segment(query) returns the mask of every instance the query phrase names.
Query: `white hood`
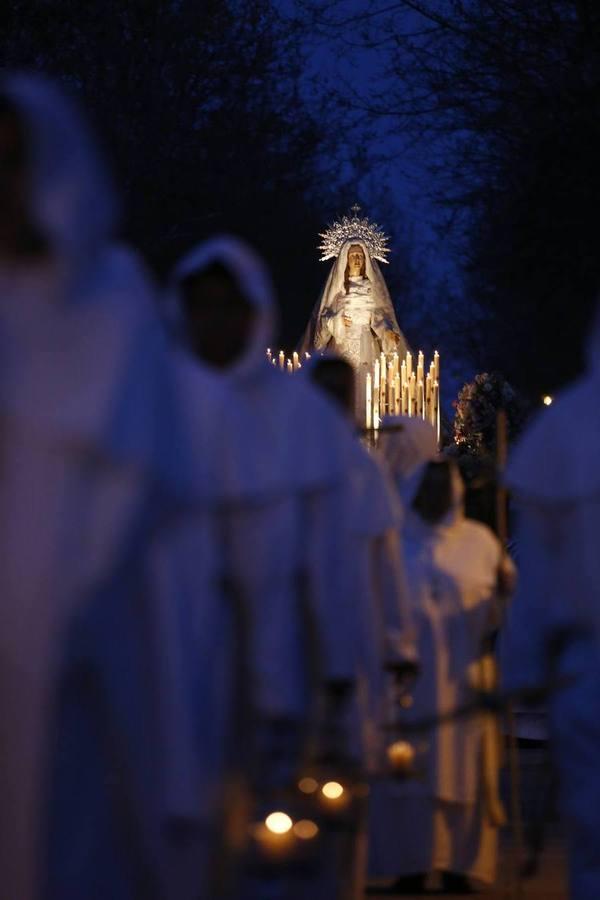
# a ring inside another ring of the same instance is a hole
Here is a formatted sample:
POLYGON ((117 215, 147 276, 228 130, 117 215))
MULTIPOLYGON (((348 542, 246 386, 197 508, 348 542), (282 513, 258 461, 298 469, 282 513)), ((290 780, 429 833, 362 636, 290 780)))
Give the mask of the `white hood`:
POLYGON ((0 411, 19 418, 57 440, 90 445, 94 450, 143 467, 165 483, 182 490, 190 473, 180 457, 182 443, 173 439, 178 427, 166 345, 153 290, 143 266, 129 250, 109 244, 115 207, 112 190, 93 144, 76 111, 57 89, 38 76, 13 76, 2 80, 0 90, 14 105, 24 122, 31 160, 30 187, 31 215, 49 240, 50 254, 41 260, 24 263, 0 262, 0 411))
POLYGON ((180 286, 183 279, 217 262, 229 270, 247 299, 257 311, 253 332, 246 351, 228 370, 213 370, 232 391, 233 415, 227 416, 232 430, 230 452, 222 458, 224 488, 231 497, 260 499, 291 490, 304 490, 323 485, 340 478, 348 468, 354 440, 350 426, 326 398, 300 374, 283 373, 267 362, 266 349, 273 341, 277 318, 273 289, 264 264, 247 245, 234 237, 220 236, 201 244, 184 257, 176 267, 170 280, 166 295, 167 315, 180 339, 185 342, 180 286))
POLYGON ((536 417, 517 446, 511 457, 506 478, 509 487, 522 498, 552 503, 577 501, 600 493, 600 405, 598 401, 600 389, 600 310, 599 306, 587 345, 587 374, 563 390, 550 407, 545 407, 536 417))
POLYGON ((0 81, 0 92, 15 105, 22 119, 31 153, 30 192, 30 214, 34 223, 47 238, 54 253, 59 256, 77 256, 95 247, 110 236, 116 216, 116 203, 113 188, 85 124, 76 108, 58 88, 38 75, 12 75, 0 81))
POLYGON ((186 278, 216 263, 221 264, 232 276, 246 299, 256 312, 253 332, 244 355, 223 374, 229 379, 242 379, 264 368, 266 361, 266 348, 272 344, 277 326, 277 316, 273 286, 269 275, 262 261, 247 245, 235 237, 223 235, 209 240, 197 246, 185 256, 176 266, 170 280, 167 298, 167 314, 180 336, 185 340, 182 308, 181 285, 186 278))
POLYGON ((379 452, 387 467, 394 483, 406 508, 410 507, 416 495, 427 463, 438 458, 437 442, 434 428, 426 421, 417 417, 399 416, 386 416, 382 422, 383 428, 379 437, 379 452))

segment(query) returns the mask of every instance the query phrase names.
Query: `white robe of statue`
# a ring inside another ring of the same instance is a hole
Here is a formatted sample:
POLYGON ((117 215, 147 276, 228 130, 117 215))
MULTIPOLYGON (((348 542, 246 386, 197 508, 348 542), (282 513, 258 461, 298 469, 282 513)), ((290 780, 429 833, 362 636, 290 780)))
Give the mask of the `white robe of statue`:
POLYGON ((0 264, 0 558, 0 718, 4 735, 0 745, 0 878, 4 896, 28 900, 47 895, 70 897, 74 886, 56 893, 42 874, 47 850, 40 845, 47 821, 41 796, 46 794, 57 677, 68 623, 109 583, 117 570, 135 575, 126 563, 138 559, 138 546, 161 525, 166 498, 177 496, 185 470, 170 442, 176 433, 164 340, 150 304, 146 277, 128 252, 108 246, 113 219, 112 194, 78 117, 56 90, 39 79, 25 76, 3 79, 0 89, 18 113, 30 154, 30 216, 47 240, 49 251, 40 263, 0 264), (163 439, 164 428, 171 432, 167 443, 163 439))
MULTIPOLYGON (((447 871, 465 874, 477 881, 490 884, 495 878, 497 832, 488 819, 483 801, 482 762, 484 723, 479 717, 441 725, 426 738, 406 736, 417 748, 417 765, 424 778, 403 782, 390 780, 374 785, 372 793, 369 872, 373 879, 393 879, 406 875, 447 871)), ((481 656, 483 641, 495 619, 496 583, 502 556, 498 540, 484 525, 464 518, 462 511, 462 487, 455 481, 455 506, 443 522, 434 527, 426 525, 412 510, 407 511, 402 532, 408 585, 417 631, 421 671, 413 689, 413 706, 400 714, 400 722, 409 725, 411 720, 451 711, 468 699, 474 664, 481 656)), ((423 470, 415 455, 409 468, 394 454, 403 474, 401 491, 408 506, 416 493, 423 470)), ((432 430, 431 451, 436 442, 432 430)))
POLYGON ((302 354, 328 350, 336 352, 352 364, 357 374, 357 414, 359 421, 364 421, 365 376, 382 351, 387 354, 397 352, 402 360, 408 349, 405 339, 399 327, 393 305, 383 276, 376 260, 371 258, 366 244, 359 240, 348 240, 343 246, 331 269, 320 299, 314 309, 300 347, 302 354), (349 250, 355 244, 363 250, 365 262, 364 274, 346 278, 349 250))
POLYGON ((569 841, 570 896, 575 900, 587 900, 600 895, 600 868, 598 864, 598 835, 600 831, 600 779, 597 762, 600 751, 600 647, 600 555, 597 548, 600 525, 600 421, 597 398, 600 387, 600 320, 598 316, 588 348, 588 373, 560 394, 551 407, 544 410, 523 437, 510 462, 507 480, 518 508, 519 586, 502 635, 503 684, 508 690, 543 685, 551 678, 568 679, 548 700, 550 739, 559 778, 561 810, 569 841))

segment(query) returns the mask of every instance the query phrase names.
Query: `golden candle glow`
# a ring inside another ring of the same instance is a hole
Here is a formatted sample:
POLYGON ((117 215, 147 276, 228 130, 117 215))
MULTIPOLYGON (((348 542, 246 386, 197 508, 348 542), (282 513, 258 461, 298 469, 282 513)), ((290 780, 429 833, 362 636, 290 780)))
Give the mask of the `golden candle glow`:
POLYGON ((415 757, 415 751, 412 745, 405 741, 399 740, 394 743, 387 748, 387 757, 390 764, 394 771, 400 773, 406 773, 410 772, 413 766, 415 757))
POLYGON ((276 811, 269 814, 265 819, 265 824, 268 830, 273 834, 282 835, 287 833, 292 829, 293 825, 292 819, 285 813, 280 811, 276 811))
POLYGON ((315 793, 318 789, 318 782, 314 778, 310 777, 304 777, 299 781, 298 786, 299 790, 303 793, 307 794, 311 794, 315 793))
POLYGON ((335 800, 340 798, 344 793, 344 787, 338 782, 332 781, 324 784, 321 789, 322 794, 328 799, 335 800))
POLYGON ((316 823, 310 820, 299 820, 293 827, 293 831, 296 836, 297 837, 303 840, 310 840, 317 836, 319 829, 316 823))

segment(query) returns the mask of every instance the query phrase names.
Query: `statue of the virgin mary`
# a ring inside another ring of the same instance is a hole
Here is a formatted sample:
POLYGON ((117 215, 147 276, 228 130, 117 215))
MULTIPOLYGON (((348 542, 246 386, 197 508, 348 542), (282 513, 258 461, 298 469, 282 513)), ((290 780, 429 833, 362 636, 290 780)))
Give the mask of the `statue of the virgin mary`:
POLYGON ((323 242, 319 248, 323 253, 320 261, 335 258, 320 299, 314 309, 301 344, 302 354, 328 349, 336 352, 352 364, 357 374, 357 413, 361 409, 365 375, 382 351, 387 354, 395 352, 404 360, 408 347, 399 327, 389 293, 377 260, 386 263, 388 239, 376 224, 358 216, 360 208, 354 205, 351 217, 345 216, 321 235, 323 242))

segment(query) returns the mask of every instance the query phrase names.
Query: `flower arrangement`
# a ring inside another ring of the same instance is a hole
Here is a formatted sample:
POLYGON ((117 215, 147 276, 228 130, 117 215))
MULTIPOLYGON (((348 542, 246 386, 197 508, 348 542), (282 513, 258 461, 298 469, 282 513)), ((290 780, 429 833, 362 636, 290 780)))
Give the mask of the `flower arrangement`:
POLYGON ((514 389, 499 373, 489 373, 485 372, 477 375, 473 381, 464 385, 453 405, 455 409, 454 428, 454 441, 460 453, 468 453, 480 456, 494 453, 496 445, 496 422, 498 410, 505 409, 507 414, 509 440, 517 435, 523 420, 521 405, 514 389))

